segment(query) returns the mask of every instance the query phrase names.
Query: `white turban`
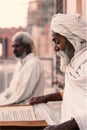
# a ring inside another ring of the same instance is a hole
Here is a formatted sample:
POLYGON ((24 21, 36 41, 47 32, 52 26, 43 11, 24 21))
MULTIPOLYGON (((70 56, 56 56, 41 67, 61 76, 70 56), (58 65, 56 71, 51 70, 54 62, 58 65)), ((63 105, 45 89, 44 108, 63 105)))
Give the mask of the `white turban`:
POLYGON ((81 15, 75 14, 76 15, 66 14, 56 14, 52 17, 51 26, 51 30, 55 32, 56 33, 58 33, 62 35, 67 38, 74 47, 76 51, 79 51, 82 47, 82 45, 78 43, 84 42, 83 43, 85 42, 85 44, 87 40, 86 37, 86 24, 80 16, 81 15))

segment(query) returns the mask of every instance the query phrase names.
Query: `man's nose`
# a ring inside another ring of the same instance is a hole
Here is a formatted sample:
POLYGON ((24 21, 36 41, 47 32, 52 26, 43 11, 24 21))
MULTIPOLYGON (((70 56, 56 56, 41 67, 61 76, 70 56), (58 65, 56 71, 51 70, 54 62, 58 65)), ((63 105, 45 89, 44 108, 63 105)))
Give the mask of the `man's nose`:
POLYGON ((14 52, 18 49, 14 46, 13 49, 14 52))
POLYGON ((55 49, 55 51, 59 51, 60 50, 60 46, 59 45, 55 45, 54 51, 55 49))
POLYGON ((60 44, 55 44, 55 47, 60 49, 60 44))

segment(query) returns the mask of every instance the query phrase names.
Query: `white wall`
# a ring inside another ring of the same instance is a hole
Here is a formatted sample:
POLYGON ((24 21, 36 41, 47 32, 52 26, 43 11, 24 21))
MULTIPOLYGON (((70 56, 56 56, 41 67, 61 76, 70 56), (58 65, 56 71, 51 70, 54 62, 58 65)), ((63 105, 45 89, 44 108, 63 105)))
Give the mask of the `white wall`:
POLYGON ((76 0, 67 0, 67 14, 72 14, 76 13, 76 0))
POLYGON ((82 15, 87 21, 87 0, 82 0, 82 15))

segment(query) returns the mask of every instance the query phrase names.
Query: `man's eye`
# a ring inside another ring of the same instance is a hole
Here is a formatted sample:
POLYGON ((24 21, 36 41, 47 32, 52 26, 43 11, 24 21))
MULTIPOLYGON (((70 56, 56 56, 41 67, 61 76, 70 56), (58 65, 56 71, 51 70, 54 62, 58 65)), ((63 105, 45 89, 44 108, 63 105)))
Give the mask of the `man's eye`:
POLYGON ((52 39, 53 42, 56 42, 55 39, 52 39))
POLYGON ((11 47, 20 47, 22 45, 14 45, 11 47))
POLYGON ((57 41, 57 44, 60 44, 60 41, 57 41))
POLYGON ((22 45, 16 45, 16 47, 20 47, 22 45))

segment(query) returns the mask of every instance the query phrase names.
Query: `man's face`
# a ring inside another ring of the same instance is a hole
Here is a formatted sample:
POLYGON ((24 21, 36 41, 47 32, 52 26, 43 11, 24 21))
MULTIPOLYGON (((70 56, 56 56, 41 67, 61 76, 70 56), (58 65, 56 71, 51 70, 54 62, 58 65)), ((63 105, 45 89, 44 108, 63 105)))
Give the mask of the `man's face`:
POLYGON ((69 56, 71 52, 70 51, 69 49, 66 48, 68 47, 68 43, 66 42, 65 37, 62 36, 56 33, 54 33, 54 32, 52 33, 52 39, 54 43, 55 44, 54 49, 57 53, 58 56, 60 56, 60 69, 62 72, 65 72, 67 66, 70 60, 70 57, 69 56), (68 51, 66 52, 66 50, 68 51), (68 53, 67 53, 68 52, 68 53), (69 55, 68 55, 69 54, 69 55))
POLYGON ((12 44, 13 50, 13 54, 14 52, 15 56, 19 58, 23 56, 25 52, 25 46, 19 41, 17 41, 12 44))
POLYGON ((53 41, 55 45, 54 50, 57 51, 61 50, 64 51, 66 46, 66 43, 64 37, 56 33, 52 32, 52 41, 53 41))

